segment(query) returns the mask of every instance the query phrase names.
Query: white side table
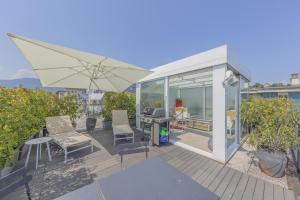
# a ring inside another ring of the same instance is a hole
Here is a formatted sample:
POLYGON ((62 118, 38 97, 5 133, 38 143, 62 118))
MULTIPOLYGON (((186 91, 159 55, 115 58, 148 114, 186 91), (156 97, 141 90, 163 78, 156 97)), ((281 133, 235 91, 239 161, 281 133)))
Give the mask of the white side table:
POLYGON ((47 147, 48 155, 49 162, 50 161, 52 160, 50 150, 49 141, 53 140, 49 137, 40 137, 42 138, 37 138, 29 140, 30 141, 25 142, 26 145, 29 145, 29 147, 25 164, 25 167, 27 167, 31 151, 32 145, 37 145, 36 158, 36 169, 38 166, 38 160, 42 159, 41 158, 41 148, 43 143, 46 143, 47 147))

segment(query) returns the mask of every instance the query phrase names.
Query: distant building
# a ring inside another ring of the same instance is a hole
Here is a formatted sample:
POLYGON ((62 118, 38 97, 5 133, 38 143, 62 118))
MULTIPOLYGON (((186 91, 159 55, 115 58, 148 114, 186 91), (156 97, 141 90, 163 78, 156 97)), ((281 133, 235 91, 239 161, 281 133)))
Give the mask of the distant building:
POLYGON ((292 86, 300 86, 300 81, 299 74, 297 73, 293 73, 295 74, 291 74, 291 76, 290 81, 292 86))
POLYGON ((300 106, 300 80, 298 72, 293 74, 291 74, 290 83, 288 84, 278 83, 268 84, 264 84, 263 87, 249 87, 246 92, 246 90, 244 90, 242 95, 249 95, 250 97, 261 98, 274 98, 278 97, 283 98, 288 98, 294 101, 295 101, 296 104, 300 106))
POLYGON ((56 92, 56 93, 60 99, 64 97, 69 95, 73 95, 77 96, 80 101, 81 99, 81 93, 83 92, 82 90, 74 89, 66 89, 64 90, 60 90, 56 92))

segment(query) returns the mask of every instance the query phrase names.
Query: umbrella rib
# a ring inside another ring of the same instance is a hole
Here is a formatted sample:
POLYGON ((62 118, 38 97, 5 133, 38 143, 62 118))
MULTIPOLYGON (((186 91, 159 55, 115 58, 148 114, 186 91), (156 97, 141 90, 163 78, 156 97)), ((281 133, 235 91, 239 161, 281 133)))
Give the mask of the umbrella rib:
MULTIPOLYGON (((109 73, 115 69, 117 68, 115 67, 109 70, 110 71, 101 72, 101 74, 103 74, 100 76, 98 77, 101 78, 103 77, 102 75, 103 75, 107 75, 105 74, 109 73)), ((107 79, 107 76, 104 76, 105 79, 106 77, 107 79)))
MULTIPOLYGON (((86 74, 82 73, 83 71, 84 73, 84 70, 80 71, 76 70, 72 68, 70 69, 73 70, 73 71, 81 73, 81 75, 82 75, 88 78, 92 78, 86 74)), ((87 71, 86 67, 85 70, 87 71)))
POLYGON ((113 68, 117 68, 130 70, 139 71, 150 71, 148 70, 136 68, 124 67, 119 67, 113 66, 103 65, 104 67, 113 68))
MULTIPOLYGON (((76 72, 81 73, 81 76, 82 75, 88 78, 92 78, 91 77, 81 72, 85 71, 84 70, 80 71, 74 70, 76 69, 70 69, 76 72)), ((97 83, 93 80, 92 81, 99 90, 100 88, 97 83)), ((89 72, 87 69, 86 70, 89 72)))
POLYGON ((135 82, 132 82, 114 73, 110 71, 110 73, 123 80, 129 82, 127 83, 133 84, 135 82))
POLYGON ((110 80, 111 79, 106 78, 106 76, 107 75, 103 74, 104 75, 104 79, 105 77, 106 79, 113 87, 116 91, 119 91, 115 84, 110 80))
POLYGON ((38 71, 42 70, 46 70, 59 69, 71 69, 81 67, 85 67, 83 66, 72 66, 68 67, 56 67, 42 68, 43 69, 39 68, 33 68, 33 70, 40 70, 38 71))
POLYGON ((71 77, 84 71, 85 70, 86 70, 85 68, 84 70, 78 71, 77 72, 64 77, 51 83, 46 85, 47 86, 49 86, 57 83, 63 80, 71 77))

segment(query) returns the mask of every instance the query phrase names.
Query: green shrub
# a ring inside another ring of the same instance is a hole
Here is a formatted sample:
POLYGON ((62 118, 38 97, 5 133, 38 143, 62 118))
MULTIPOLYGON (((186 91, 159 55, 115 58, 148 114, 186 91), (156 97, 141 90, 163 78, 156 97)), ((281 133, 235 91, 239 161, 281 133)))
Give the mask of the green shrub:
POLYGON ((22 88, 18 88, 8 89, 0 87, 0 168, 11 165, 15 158, 16 153, 18 153, 19 149, 24 143, 26 141, 38 133, 45 124, 45 117, 49 116, 66 115, 74 116, 79 106, 78 102, 74 100, 74 97, 67 97, 63 99, 59 99, 55 94, 45 92, 41 90, 34 90, 22 88))
POLYGON ((135 118, 136 114, 135 99, 135 94, 126 92, 121 93, 107 92, 106 94, 105 92, 103 103, 104 101, 104 109, 102 115, 106 121, 108 121, 112 119, 112 110, 127 110, 129 119, 130 118, 135 118))
POLYGON ((300 143, 300 137, 296 133, 296 127, 299 123, 300 117, 300 112, 298 108, 290 100, 283 98, 264 99, 260 98, 254 98, 249 101, 242 103, 241 116, 242 122, 249 127, 250 127, 249 144, 257 148, 267 149, 274 152, 279 151, 285 152, 291 148, 298 147, 300 143))

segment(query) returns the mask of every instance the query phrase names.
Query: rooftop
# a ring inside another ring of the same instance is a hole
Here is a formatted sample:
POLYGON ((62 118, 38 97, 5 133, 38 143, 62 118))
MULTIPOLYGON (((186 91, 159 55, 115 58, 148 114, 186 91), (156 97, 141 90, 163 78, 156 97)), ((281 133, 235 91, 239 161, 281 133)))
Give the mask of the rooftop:
MULTIPOLYGON (((53 199, 89 184, 97 180, 100 180, 121 170, 120 159, 112 144, 112 130, 99 130, 92 134, 87 135, 95 141, 95 150, 91 155, 90 150, 80 151, 70 156, 70 160, 65 164, 63 161, 63 153, 55 145, 51 145, 52 155, 52 162, 47 161, 46 151, 43 150, 42 160, 37 170, 34 169, 34 157, 30 161, 30 173, 34 176, 29 185, 31 190, 32 199, 39 199, 48 200, 53 199)), ((293 192, 282 187, 263 180, 251 175, 246 174, 232 168, 197 154, 174 145, 166 145, 168 146, 154 147, 150 147, 149 158, 158 156, 217 195, 222 199, 294 199, 293 192)), ((127 168, 145 160, 144 153, 125 155, 123 169, 127 168)), ((8 196, 4 198, 5 200, 14 199, 26 199, 26 195, 24 192, 24 188, 20 187, 8 196)), ((141 133, 136 131, 136 140, 140 139, 141 133)), ((20 161, 19 165, 24 165, 24 160, 20 161)))

